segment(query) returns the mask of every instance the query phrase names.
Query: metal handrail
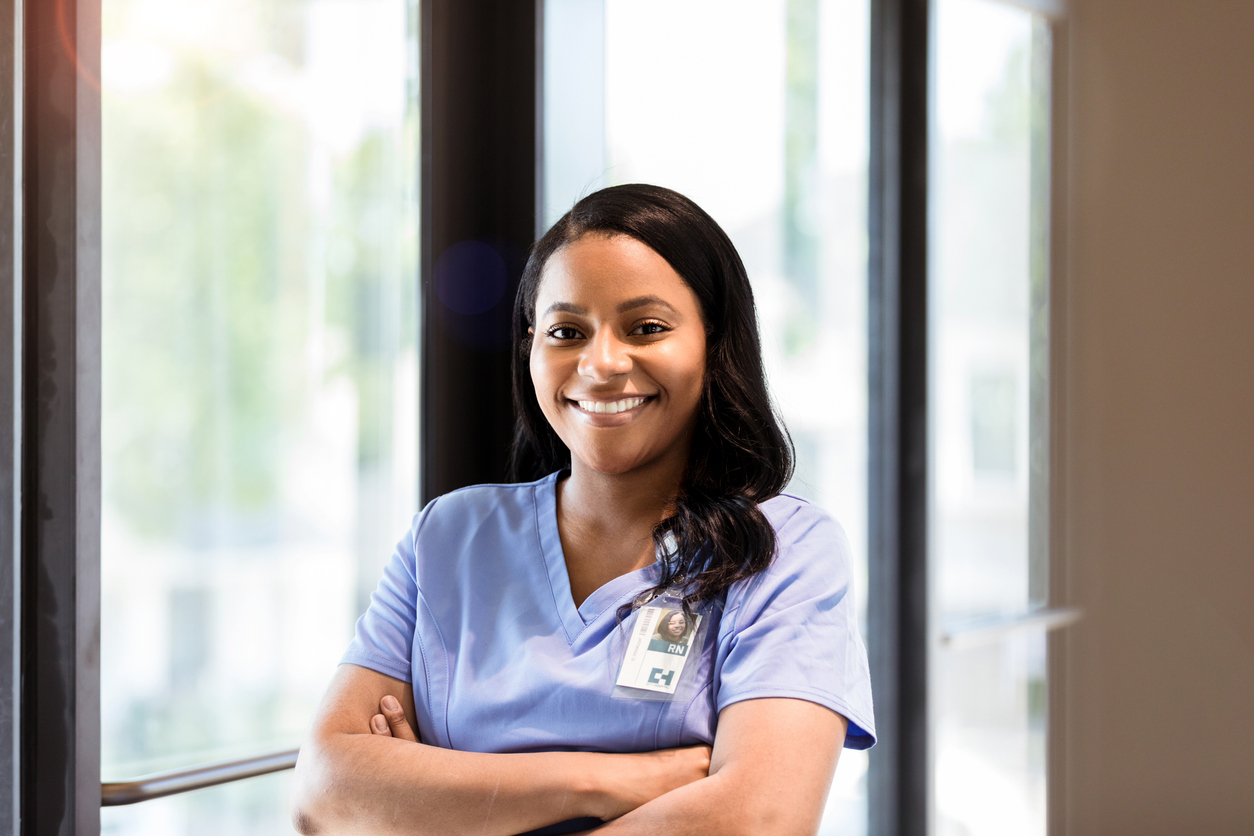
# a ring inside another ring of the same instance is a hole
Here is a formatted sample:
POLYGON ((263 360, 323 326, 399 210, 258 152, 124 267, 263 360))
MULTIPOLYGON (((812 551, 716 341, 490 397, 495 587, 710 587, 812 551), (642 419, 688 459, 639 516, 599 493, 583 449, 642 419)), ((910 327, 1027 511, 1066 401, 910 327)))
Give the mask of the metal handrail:
POLYGON ((285 770, 295 766, 299 749, 288 749, 265 753, 240 759, 222 761, 151 774, 128 781, 101 784, 101 806, 114 806, 127 805, 285 770))
POLYGON ((1064 627, 1074 623, 1082 617, 1082 612, 1075 608, 1051 608, 1036 610, 1021 614, 977 619, 955 625, 945 630, 940 637, 941 643, 951 649, 958 649, 990 643, 1017 632, 1037 630, 1046 632, 1064 627))

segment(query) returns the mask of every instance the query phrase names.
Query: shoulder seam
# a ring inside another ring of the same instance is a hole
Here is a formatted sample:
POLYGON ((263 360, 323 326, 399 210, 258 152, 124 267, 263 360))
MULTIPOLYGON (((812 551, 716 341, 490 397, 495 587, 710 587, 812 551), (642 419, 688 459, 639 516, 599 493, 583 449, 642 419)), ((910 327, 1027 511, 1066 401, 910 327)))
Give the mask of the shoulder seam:
POLYGON ((495 483, 484 483, 465 486, 453 490, 441 495, 435 499, 450 496, 463 492, 483 488, 512 489, 534 488, 552 477, 553 473, 539 479, 527 482, 495 483))

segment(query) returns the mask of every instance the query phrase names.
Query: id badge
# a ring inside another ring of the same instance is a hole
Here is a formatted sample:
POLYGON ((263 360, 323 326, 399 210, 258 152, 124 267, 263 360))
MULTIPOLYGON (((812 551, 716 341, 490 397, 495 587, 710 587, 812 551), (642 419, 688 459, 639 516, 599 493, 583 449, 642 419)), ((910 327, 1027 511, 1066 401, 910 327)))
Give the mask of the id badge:
POLYGON ((688 663, 691 656, 701 654, 699 639, 703 618, 700 614, 686 615, 678 601, 656 599, 653 603, 637 610, 637 619, 627 644, 615 683, 613 696, 617 698, 654 700, 670 700, 676 697, 685 669, 697 667, 698 662, 688 663))

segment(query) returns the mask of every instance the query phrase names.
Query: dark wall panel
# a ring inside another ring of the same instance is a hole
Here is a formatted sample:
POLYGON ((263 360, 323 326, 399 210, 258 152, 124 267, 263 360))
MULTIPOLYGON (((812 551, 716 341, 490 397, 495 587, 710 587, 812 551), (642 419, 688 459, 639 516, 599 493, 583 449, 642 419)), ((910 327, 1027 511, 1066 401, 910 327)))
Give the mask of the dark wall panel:
POLYGON ((537 3, 513 0, 432 0, 423 4, 423 126, 422 287, 423 291, 422 492, 424 501, 464 485, 503 480, 513 423, 509 370, 509 328, 514 294, 536 227, 537 34, 540 14, 537 3))

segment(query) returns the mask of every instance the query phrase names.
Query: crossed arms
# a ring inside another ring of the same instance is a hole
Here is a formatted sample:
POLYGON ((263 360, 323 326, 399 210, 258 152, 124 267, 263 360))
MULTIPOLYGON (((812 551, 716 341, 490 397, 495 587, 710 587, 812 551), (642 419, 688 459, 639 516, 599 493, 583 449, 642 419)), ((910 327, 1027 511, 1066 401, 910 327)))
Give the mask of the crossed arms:
POLYGON ((420 743, 414 734, 413 695, 409 684, 354 665, 341 665, 333 679, 297 765, 292 818, 299 832, 308 836, 370 834, 511 836, 566 820, 589 816, 608 822, 594 831, 600 836, 655 835, 662 826, 670 833, 771 836, 815 833, 848 725, 844 717, 814 703, 792 699, 759 699, 735 703, 720 712, 713 749, 702 746, 633 754, 571 752, 488 754, 449 750, 420 743))

